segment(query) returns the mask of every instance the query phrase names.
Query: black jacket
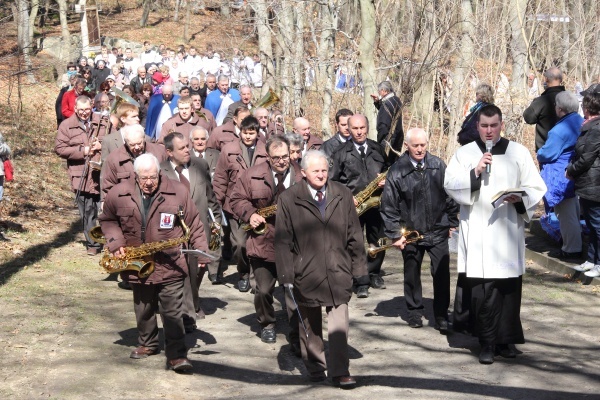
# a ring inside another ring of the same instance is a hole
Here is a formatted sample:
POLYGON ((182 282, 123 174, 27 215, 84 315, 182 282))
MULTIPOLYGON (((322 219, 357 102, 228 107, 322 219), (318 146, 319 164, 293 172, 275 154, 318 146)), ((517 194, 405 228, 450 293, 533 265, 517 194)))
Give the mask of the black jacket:
POLYGON ((534 99, 528 108, 523 111, 523 118, 527 124, 536 124, 536 130, 535 141, 536 151, 543 146, 547 138, 549 130, 555 125, 558 120, 555 110, 555 99, 557 94, 565 90, 565 86, 555 86, 547 88, 539 97, 534 99))
MULTIPOLYGON (((388 140, 393 147, 397 150, 401 149, 403 144, 404 136, 402 124, 402 101, 396 96, 394 95, 384 100, 378 101, 374 103, 378 111, 376 122, 377 136, 377 142, 381 144, 383 140, 387 137, 395 121, 395 128, 388 140)), ((390 159, 395 160, 396 157, 393 151, 390 155, 390 159)))
POLYGON ((320 149, 322 151, 329 157, 331 158, 337 149, 343 145, 344 143, 340 142, 339 138, 338 137, 339 133, 336 133, 334 136, 324 142, 320 149))
POLYGON ((423 171, 418 171, 414 168, 409 155, 406 151, 389 170, 381 199, 380 212, 384 223, 385 235, 392 239, 400 239, 400 231, 403 227, 409 230, 416 230, 425 237, 419 241, 419 245, 430 246, 440 243, 444 240, 448 240, 449 228, 458 226, 458 216, 459 206, 447 194, 444 189, 444 178, 446 166, 441 159, 429 153, 425 155, 423 171))
POLYGON ((588 121, 581 127, 581 133, 575 145, 575 153, 567 169, 567 173, 574 178, 575 188, 576 194, 582 198, 599 202, 600 183, 600 116, 588 121))
POLYGON ((332 157, 332 166, 330 169, 330 179, 341 183, 348 187, 352 192, 355 195, 365 188, 370 182, 376 178, 378 174, 384 171, 388 168, 388 162, 382 146, 373 140, 367 139, 367 147, 364 164, 359 153, 352 140, 348 141, 337 149, 332 157))
POLYGON ((152 85, 152 78, 148 75, 143 79, 138 75, 135 76, 135 77, 131 79, 130 84, 133 88, 136 94, 141 94, 142 89, 142 86, 147 83, 152 85))

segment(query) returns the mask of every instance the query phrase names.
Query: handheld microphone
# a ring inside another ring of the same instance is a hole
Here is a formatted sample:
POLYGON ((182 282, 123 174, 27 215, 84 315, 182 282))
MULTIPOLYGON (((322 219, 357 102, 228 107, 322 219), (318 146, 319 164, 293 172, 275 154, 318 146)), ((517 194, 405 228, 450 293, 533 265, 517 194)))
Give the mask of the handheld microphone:
MULTIPOLYGON (((493 145, 493 141, 491 140, 486 140, 486 152, 491 153, 493 145)), ((491 172, 491 164, 487 164, 486 167, 486 171, 489 175, 491 172)))

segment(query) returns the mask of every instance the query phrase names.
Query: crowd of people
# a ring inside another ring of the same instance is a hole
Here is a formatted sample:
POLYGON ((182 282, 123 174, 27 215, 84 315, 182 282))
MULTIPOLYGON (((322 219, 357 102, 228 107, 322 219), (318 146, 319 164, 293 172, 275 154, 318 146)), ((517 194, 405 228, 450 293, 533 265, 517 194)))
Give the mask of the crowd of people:
MULTIPOLYGON (((173 54, 173 60, 184 58, 187 71, 178 73, 178 82, 155 78, 151 63, 171 56, 167 48, 154 52, 147 43, 136 65, 127 49, 122 74, 129 80, 131 98, 146 90, 147 101, 132 102, 117 91, 109 97, 119 78, 108 74, 109 89, 97 101, 85 95, 87 86, 98 83, 76 74, 67 76, 73 87, 63 93, 55 152, 65 159, 83 223, 89 256, 101 253, 104 267, 121 274, 120 287, 132 289, 139 339, 129 357, 139 359, 159 353, 157 314, 160 305, 168 367, 179 372, 192 370, 185 345, 185 334, 197 329, 196 320, 203 317, 200 286, 207 271, 210 283, 219 285, 230 262, 237 266, 237 287, 240 292, 252 292, 262 342, 277 342, 273 294, 278 281, 283 288, 290 327, 287 337, 292 352, 302 358, 313 383, 330 378, 335 385, 352 388, 356 383, 349 370, 348 345, 348 304, 354 292, 359 299, 386 287, 381 268, 388 248, 401 250, 404 261, 404 294, 410 328, 422 328, 424 309, 420 275, 424 253, 429 253, 434 288, 433 309, 436 329, 441 332, 466 331, 480 338, 480 363, 491 364, 496 356, 516 358, 515 344, 525 343, 520 318, 522 279, 525 269, 524 227, 543 198, 563 218, 571 218, 577 194, 591 233, 589 259, 579 267, 592 277, 600 275, 598 248, 599 208, 594 193, 600 181, 597 168, 600 85, 593 85, 583 93, 584 125, 575 115, 571 93, 561 93, 526 111, 526 121, 534 114, 557 113, 548 124, 538 114, 539 149, 541 176, 527 148, 500 136, 504 128, 501 109, 493 104, 493 89, 482 86, 462 145, 448 164, 428 151, 429 133, 419 128, 403 131, 402 104, 388 81, 381 82, 373 99, 377 109, 376 140, 369 139, 371 129, 366 116, 341 108, 335 115, 336 134, 325 142, 312 132, 310 118, 297 117, 288 131, 279 112, 254 104, 250 85, 217 69, 214 53, 205 63, 193 48, 173 54), (453 317, 448 317, 451 294, 448 238, 458 229, 458 281, 453 317), (322 307, 328 317, 329 357, 325 357, 322 328, 322 307), (89 233, 99 222, 104 245, 89 233), (550 198, 554 184, 566 193, 550 198), (574 194, 563 189, 574 182, 574 194), (204 72, 204 86, 200 86, 199 74, 204 72), (145 268, 153 260, 153 273, 145 268)), ((564 254, 577 252, 576 229, 565 223, 564 254)), ((103 53, 98 60, 111 64, 111 54, 103 53)), ((549 84, 556 71, 546 73, 549 84)))

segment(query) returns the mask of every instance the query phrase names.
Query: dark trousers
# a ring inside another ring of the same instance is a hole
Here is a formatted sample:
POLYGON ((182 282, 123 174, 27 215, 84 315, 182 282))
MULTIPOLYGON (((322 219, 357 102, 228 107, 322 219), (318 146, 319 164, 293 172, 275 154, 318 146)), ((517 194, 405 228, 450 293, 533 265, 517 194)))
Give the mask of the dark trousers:
POLYGON ((596 264, 600 264, 600 256, 599 252, 600 246, 600 202, 595 201, 582 198, 580 198, 580 205, 583 216, 589 231, 589 243, 588 248, 587 261, 596 264))
POLYGON ((471 292, 471 311, 474 315, 475 328, 473 333, 478 337, 481 345, 506 344, 515 344, 524 343, 524 337, 520 317, 520 312, 522 285, 522 276, 514 278, 498 279, 467 278, 471 292))
MULTIPOLYGON (((361 224, 361 228, 364 229, 366 239, 369 245, 377 246, 378 240, 384 236, 383 229, 383 223, 378 208, 371 208, 358 218, 361 224)), ((377 254, 375 258, 371 258, 367 256, 367 268, 369 275, 379 275, 385 256, 385 251, 384 251, 377 254)))
POLYGON ((250 258, 250 264, 255 280, 255 284, 254 303, 258 321, 262 328, 274 328, 276 320, 273 304, 273 294, 275 287, 277 277, 277 273, 275 263, 255 258, 250 258))
POLYGON ((412 244, 408 244, 402 252, 404 263, 404 294, 408 310, 410 315, 414 315, 423 316, 423 311, 421 273, 421 266, 423 258, 425 252, 427 252, 431 260, 431 264, 430 269, 433 280, 434 293, 433 306, 434 314, 435 318, 442 318, 447 319, 447 313, 450 301, 449 249, 447 239, 433 246, 424 246, 412 244))
POLYGON ((86 247, 99 249, 101 248, 101 244, 94 242, 88 234, 89 230, 96 226, 100 199, 100 195, 84 192, 80 192, 80 194, 77 198, 77 204, 82 221, 82 225, 86 241, 86 247))
POLYGON ((474 319, 470 312, 471 304, 471 292, 469 282, 465 273, 459 273, 457 279, 454 305, 453 320, 453 330, 459 332, 472 332, 472 328, 474 325, 474 319))
POLYGON ((232 214, 225 212, 230 228, 230 238, 232 246, 233 257, 237 264, 237 269, 240 279, 248 279, 250 274, 250 266, 246 251, 246 246, 247 234, 240 226, 239 222, 232 214))
POLYGON ((329 362, 326 361, 322 330, 322 311, 321 307, 307 307, 300 305, 299 306, 304 322, 308 332, 308 339, 305 334, 300 335, 301 352, 303 361, 308 371, 311 376, 318 376, 323 374, 327 370, 330 378, 350 375, 349 374, 348 333, 349 329, 348 304, 341 304, 337 306, 326 306, 329 347, 329 362))
POLYGON ((183 300, 183 280, 154 285, 132 284, 134 298, 134 308, 139 334, 138 345, 156 349, 159 345, 159 332, 156 317, 160 305, 160 314, 162 319, 165 341, 165 353, 168 360, 187 357, 187 349, 185 343, 185 333, 182 316, 183 300))

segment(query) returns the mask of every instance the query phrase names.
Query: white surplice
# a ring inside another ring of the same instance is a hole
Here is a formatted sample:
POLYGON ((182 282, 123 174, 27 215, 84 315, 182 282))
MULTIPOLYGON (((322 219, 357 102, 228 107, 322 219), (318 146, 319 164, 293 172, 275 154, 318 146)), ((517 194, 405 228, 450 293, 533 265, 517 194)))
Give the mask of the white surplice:
POLYGON ((510 141, 504 154, 493 155, 490 175, 484 171, 481 175, 481 189, 471 192, 471 170, 477 166, 483 154, 476 141, 460 148, 452 158, 446 170, 444 186, 447 192, 460 206, 460 231, 458 249, 458 272, 465 272, 467 277, 484 278, 508 278, 521 276, 525 271, 525 256, 524 223, 529 221, 546 190, 546 186, 539 173, 527 148, 515 142, 510 141), (499 192, 511 188, 521 188, 528 194, 523 199, 527 213, 518 214, 513 204, 504 203, 494 210, 491 198, 499 192))

